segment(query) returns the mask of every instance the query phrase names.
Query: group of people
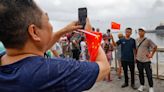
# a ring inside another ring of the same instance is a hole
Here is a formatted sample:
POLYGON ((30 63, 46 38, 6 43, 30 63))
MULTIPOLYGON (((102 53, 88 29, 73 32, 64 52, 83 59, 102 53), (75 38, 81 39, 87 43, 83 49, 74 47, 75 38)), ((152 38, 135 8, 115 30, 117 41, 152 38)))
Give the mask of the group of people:
MULTIPOLYGON (((113 36, 110 32, 110 29, 108 29, 106 34, 103 35, 103 39, 102 48, 103 48, 108 60, 108 61, 111 66, 113 48, 115 48, 116 54, 115 54, 116 56, 115 57, 118 62, 118 70, 117 68, 118 75, 118 79, 121 79, 121 72, 123 67, 124 77, 124 83, 121 87, 123 88, 128 86, 129 84, 128 79, 129 81, 128 72, 128 67, 129 67, 131 74, 131 87, 134 89, 136 89, 135 82, 135 64, 137 64, 137 66, 139 74, 139 78, 141 86, 138 89, 138 91, 142 92, 143 91, 145 87, 144 86, 145 82, 144 75, 144 70, 146 71, 146 75, 148 79, 149 87, 150 85, 149 92, 154 92, 153 85, 152 71, 151 64, 151 59, 156 51, 157 47, 157 46, 152 40, 145 37, 145 27, 144 29, 143 27, 138 29, 138 33, 139 37, 137 39, 133 39, 131 36, 132 32, 132 28, 126 28, 125 31, 125 36, 121 33, 118 34, 119 41, 115 42, 113 36)), ((111 81, 110 74, 111 73, 109 73, 106 79, 109 81, 111 81)))
MULTIPOLYGON (((118 34, 119 41, 115 42, 112 34, 111 34, 109 29, 107 30, 107 34, 104 34, 104 45, 101 47, 103 47, 107 57, 109 63, 111 66, 112 56, 112 52, 114 47, 116 48, 115 57, 118 62, 118 70, 117 68, 118 75, 118 79, 121 79, 121 72, 123 67, 124 77, 124 83, 121 87, 123 88, 128 86, 129 84, 128 79, 129 81, 128 72, 128 67, 129 67, 131 74, 131 87, 134 89, 136 89, 135 82, 135 64, 137 64, 138 72, 139 72, 140 88, 139 86, 138 91, 142 92, 143 91, 145 87, 144 86, 145 82, 144 75, 144 70, 146 71, 146 75, 148 79, 149 87, 150 85, 149 92, 154 92, 153 85, 152 71, 151 64, 151 59, 156 51, 157 47, 157 46, 152 40, 145 37, 145 27, 144 29, 143 27, 138 29, 138 33, 139 37, 137 39, 133 39, 131 36, 132 32, 132 28, 126 28, 125 31, 125 36, 121 33, 118 34)), ((109 82, 111 80, 110 76, 110 72, 107 78, 109 82)))
MULTIPOLYGON (((3 44, 5 48, 5 52, 0 54, 0 91, 3 92, 81 92, 90 89, 96 81, 100 81, 110 74, 110 69, 111 53, 108 51, 112 51, 112 47, 108 46, 110 42, 109 40, 112 40, 112 46, 120 46, 121 50, 121 54, 120 58, 123 69, 124 70, 125 82, 121 87, 128 87, 128 78, 127 69, 129 66, 131 73, 131 85, 133 89, 135 87, 134 70, 135 62, 137 62, 137 66, 139 70, 139 77, 141 84, 138 90, 142 91, 144 87, 144 81, 143 77, 144 75, 143 71, 145 68, 150 86, 150 91, 148 92, 153 92, 153 87, 152 72, 150 63, 151 63, 150 59, 154 54, 157 47, 150 39, 144 37, 145 29, 139 29, 139 33, 140 37, 136 41, 130 37, 132 31, 131 27, 126 29, 126 35, 122 38, 116 42, 111 34, 104 37, 104 44, 98 48, 98 53, 95 62, 80 62, 76 56, 78 52, 76 48, 79 43, 77 45, 76 38, 69 38, 72 52, 75 59, 69 59, 54 57, 56 58, 51 58, 45 57, 45 52, 53 47, 54 44, 58 45, 59 39, 63 37, 63 41, 64 39, 63 35, 74 31, 83 28, 77 21, 71 23, 62 29, 56 32, 51 31, 53 30, 51 23, 50 25, 48 14, 41 9, 35 2, 34 0, 0 0, 0 40, 3 44), (110 36, 110 39, 107 37, 110 36)), ((92 30, 92 28, 88 18, 87 17, 85 28, 87 30, 92 30)), ((82 37, 80 45, 85 45, 85 38, 82 37)), ((65 57, 62 53, 58 53, 58 56, 65 57)), ((66 52, 67 48, 64 49, 64 51, 60 48, 61 52, 66 52)), ((67 43, 64 41, 63 45, 64 47, 67 43)), ((73 33, 70 35, 75 36, 75 34, 73 33)))
MULTIPOLYGON (((122 69, 123 68, 125 80, 125 82, 122 86, 122 88, 127 87, 129 84, 128 79, 128 67, 129 67, 131 74, 131 87, 134 89, 136 89, 135 82, 135 64, 136 62, 139 73, 139 78, 141 85, 138 89, 139 91, 143 91, 144 89, 144 69, 146 72, 150 88, 149 90, 151 90, 148 92, 154 92, 153 85, 152 73, 151 66, 151 61, 150 61, 154 54, 157 48, 153 41, 145 37, 145 29, 143 28, 139 28, 138 30, 139 38, 135 39, 131 38, 132 30, 131 28, 126 28, 125 32, 125 36, 121 33, 118 34, 119 41, 115 42, 109 28, 105 34, 103 34, 103 37, 101 45, 106 55, 108 61, 111 66, 112 58, 113 60, 113 56, 112 54, 115 49, 116 52, 115 57, 118 62, 118 70, 117 68, 118 75, 118 79, 121 79, 122 69)), ((85 35, 82 33, 74 33, 72 33, 77 35, 70 36, 72 37, 69 39, 75 39, 70 41, 68 40, 67 40, 68 42, 66 43, 74 44, 72 43, 76 44, 76 47, 81 47, 81 50, 80 48, 76 48, 76 49, 73 53, 75 52, 75 57, 71 57, 77 60, 87 61, 90 58, 86 58, 88 54, 86 51, 87 49, 87 45, 85 39, 85 35), (82 56, 82 58, 81 59, 78 57, 82 56)), ((110 72, 105 78, 106 79, 104 80, 111 81, 110 72)), ((64 36, 67 38, 70 38, 66 36, 64 36)), ((95 28, 92 28, 93 32, 94 31, 93 29, 95 28)), ((72 45, 68 45, 66 46, 70 46, 72 45)), ((58 43, 54 44, 57 45, 58 43)), ((70 51, 67 52, 71 52, 71 49, 70 51)))
MULTIPOLYGON (((48 56, 53 57, 58 57, 67 58, 71 58, 82 61, 86 61, 89 60, 89 56, 88 51, 87 44, 86 40, 85 35, 83 32, 77 31, 73 31, 75 32, 71 32, 64 35, 59 39, 60 40, 56 42, 48 52, 50 51, 52 54, 48 56)), ((97 28, 96 31, 94 27, 92 27, 92 31, 99 32, 101 31, 97 28)))
POLYGON ((52 56, 57 57, 68 58, 72 58, 77 60, 84 61, 89 60, 88 54, 87 51, 88 51, 87 49, 87 45, 85 40, 85 36, 84 33, 80 32, 70 32, 72 33, 68 33, 60 38, 58 42, 54 44, 50 50, 52 53, 51 57, 54 57, 52 56))
MULTIPOLYGON (((130 37, 132 33, 132 28, 126 28, 125 31, 125 35, 124 37, 120 39, 116 42, 115 43, 114 39, 112 35, 110 37, 112 40, 113 45, 118 47, 119 46, 120 46, 121 52, 121 66, 123 67, 124 75, 124 85, 123 83, 122 88, 127 87, 129 85, 128 78, 129 80, 128 73, 128 67, 129 67, 131 74, 131 87, 134 89, 136 89, 135 82, 135 63, 137 63, 137 67, 139 72, 139 78, 141 86, 138 89, 138 91, 142 92, 144 89, 145 80, 144 79, 144 69, 146 72, 146 76, 147 74, 148 81, 150 88, 149 87, 149 92, 154 92, 153 85, 152 71, 151 64, 151 59, 156 51, 157 47, 157 46, 152 40, 145 37, 145 29, 143 28, 139 28, 138 31, 139 36, 136 40, 130 37)), ((119 63, 119 68, 118 72, 120 77, 120 70, 121 72, 120 65, 119 63)), ((117 35, 119 36, 121 35, 117 35)), ((122 37, 122 34, 121 36, 122 37)))

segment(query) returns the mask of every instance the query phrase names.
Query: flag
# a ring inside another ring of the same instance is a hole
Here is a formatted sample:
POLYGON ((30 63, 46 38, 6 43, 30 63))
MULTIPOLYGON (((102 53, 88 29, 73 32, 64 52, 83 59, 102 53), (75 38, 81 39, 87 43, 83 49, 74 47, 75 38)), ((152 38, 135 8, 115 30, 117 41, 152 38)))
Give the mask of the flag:
POLYGON ((90 32, 93 34, 95 35, 93 35, 86 33, 85 32, 86 38, 86 39, 88 50, 90 56, 90 60, 91 62, 95 62, 96 58, 98 54, 98 49, 101 44, 102 37, 102 33, 98 32, 95 32, 87 31, 90 32))
POLYGON ((111 22, 111 29, 121 30, 120 29, 121 25, 115 22, 111 22))

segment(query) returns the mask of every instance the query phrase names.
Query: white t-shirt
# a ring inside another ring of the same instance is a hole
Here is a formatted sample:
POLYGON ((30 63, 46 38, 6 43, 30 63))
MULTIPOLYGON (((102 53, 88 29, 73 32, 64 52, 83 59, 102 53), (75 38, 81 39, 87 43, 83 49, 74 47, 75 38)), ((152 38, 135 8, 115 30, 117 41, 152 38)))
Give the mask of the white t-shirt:
POLYGON ((86 48, 86 43, 83 41, 82 40, 80 44, 81 48, 81 52, 85 52, 86 48))

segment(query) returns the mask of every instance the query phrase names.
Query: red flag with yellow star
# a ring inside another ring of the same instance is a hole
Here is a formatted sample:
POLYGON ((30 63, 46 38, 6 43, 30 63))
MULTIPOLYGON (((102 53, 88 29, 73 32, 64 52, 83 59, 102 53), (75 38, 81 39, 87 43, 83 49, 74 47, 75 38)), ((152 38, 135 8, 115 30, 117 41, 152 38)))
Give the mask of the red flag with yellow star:
POLYGON ((93 35, 85 33, 86 37, 86 39, 88 50, 90 56, 90 60, 91 62, 95 62, 98 52, 98 49, 101 44, 102 37, 102 33, 98 32, 93 32, 89 31, 93 34, 95 35, 93 35))
POLYGON ((115 22, 111 22, 111 29, 120 30, 121 25, 120 24, 115 22))

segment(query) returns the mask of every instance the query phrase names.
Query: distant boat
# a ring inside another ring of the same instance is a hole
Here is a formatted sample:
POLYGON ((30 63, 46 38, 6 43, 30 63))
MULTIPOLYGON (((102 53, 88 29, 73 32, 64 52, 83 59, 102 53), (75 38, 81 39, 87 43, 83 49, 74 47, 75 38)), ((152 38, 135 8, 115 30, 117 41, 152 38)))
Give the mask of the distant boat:
POLYGON ((164 36, 164 25, 160 25, 155 28, 156 32, 157 36, 158 35, 164 36))

